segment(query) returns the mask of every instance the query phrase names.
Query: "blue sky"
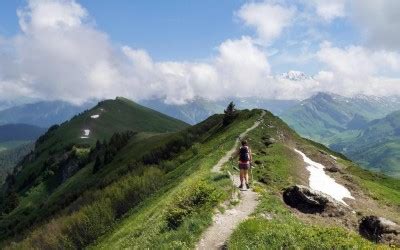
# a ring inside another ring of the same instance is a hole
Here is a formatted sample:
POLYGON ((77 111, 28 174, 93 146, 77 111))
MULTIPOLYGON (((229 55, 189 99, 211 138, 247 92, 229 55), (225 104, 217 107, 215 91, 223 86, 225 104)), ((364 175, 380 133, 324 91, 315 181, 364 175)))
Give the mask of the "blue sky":
MULTIPOLYGON (((251 29, 242 24, 234 14, 247 1, 243 0, 204 0, 200 1, 190 0, 154 1, 132 1, 128 0, 108 1, 79 0, 77 2, 86 8, 98 29, 106 32, 115 43, 124 44, 138 48, 144 48, 157 60, 199 60, 210 57, 215 52, 215 48, 227 38, 239 38, 244 35, 250 35, 254 33, 251 29)), ((350 43, 358 42, 360 36, 348 20, 338 20, 332 24, 323 23, 318 25, 318 29, 325 32, 325 37, 339 45, 344 46, 350 43)), ((17 34, 20 30, 18 24, 17 9, 26 6, 26 0, 2 1, 0 11, 0 35, 9 36, 17 34)), ((287 40, 295 40, 303 37, 304 26, 295 27, 289 32, 282 35, 281 39, 277 40, 274 46, 278 49, 298 49, 287 45, 287 40)), ((316 72, 317 68, 304 64, 301 70, 316 72)), ((288 71, 292 65, 284 65, 276 69, 279 71, 288 71)), ((303 5, 297 4, 297 8, 301 9, 303 5)), ((319 44, 313 44, 314 48, 319 44)))
MULTIPOLYGON (((239 37, 249 31, 235 21, 233 14, 245 1, 241 0, 205 0, 199 1, 189 0, 155 1, 138 1, 124 0, 112 1, 100 0, 96 1, 90 0, 79 0, 78 2, 87 9, 99 29, 105 31, 115 43, 127 44, 133 47, 144 48, 150 52, 155 59, 162 60, 188 60, 208 57, 218 45, 228 37, 239 37)), ((25 6, 26 0, 13 0, 0 2, 0 34, 8 36, 19 32, 18 20, 16 12, 17 8, 25 6)))
POLYGON ((0 2, 0 98, 10 100, 21 98, 28 99, 58 99, 79 103, 91 98, 111 98, 119 94, 134 99, 162 98, 169 103, 184 103, 198 96, 211 99, 217 99, 229 96, 256 96, 271 99, 304 99, 320 91, 327 91, 348 96, 359 94, 382 95, 400 94, 399 82, 400 74, 400 2, 395 0, 266 0, 138 1, 120 0, 116 1, 70 0, 15 0, 0 2), (292 78, 281 75, 292 70, 292 78))

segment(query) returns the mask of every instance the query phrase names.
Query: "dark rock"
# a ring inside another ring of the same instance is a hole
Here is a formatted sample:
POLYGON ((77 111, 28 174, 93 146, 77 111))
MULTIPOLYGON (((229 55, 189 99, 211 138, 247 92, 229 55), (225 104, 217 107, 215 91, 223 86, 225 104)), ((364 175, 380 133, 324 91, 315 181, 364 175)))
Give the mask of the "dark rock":
POLYGON ((62 183, 66 181, 66 180, 72 176, 80 169, 79 162, 76 160, 70 160, 67 164, 63 166, 62 171, 62 183))
POLYGON ((267 185, 271 183, 271 177, 267 175, 265 175, 261 177, 260 176, 259 181, 262 183, 267 184, 267 185))
POLYGON ((342 204, 336 201, 330 197, 318 191, 313 190, 307 187, 299 185, 295 185, 285 189, 283 195, 283 199, 286 204, 304 213, 324 213, 331 217, 336 217, 344 215, 347 210, 342 204))
POLYGON ((273 138, 269 138, 271 139, 264 140, 263 142, 266 147, 268 147, 276 142, 275 141, 273 138))
POLYGON ((329 172, 335 173, 340 171, 340 169, 336 166, 329 166, 331 167, 326 167, 325 170, 329 172))
POLYGON ((254 163, 258 165, 262 164, 261 163, 261 161, 257 160, 255 160, 254 163))
POLYGON ((361 219, 359 227, 359 233, 364 237, 372 241, 379 243, 394 244, 392 245, 400 246, 400 226, 397 224, 389 220, 382 217, 372 216, 366 216, 361 219))
POLYGON ((325 155, 329 155, 324 151, 322 150, 318 150, 321 154, 325 155))

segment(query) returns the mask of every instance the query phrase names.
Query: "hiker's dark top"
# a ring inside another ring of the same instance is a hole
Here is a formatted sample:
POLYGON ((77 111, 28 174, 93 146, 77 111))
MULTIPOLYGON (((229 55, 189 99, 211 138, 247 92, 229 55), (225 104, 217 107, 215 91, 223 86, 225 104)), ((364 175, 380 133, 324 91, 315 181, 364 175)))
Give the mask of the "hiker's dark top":
POLYGON ((241 146, 239 149, 239 168, 242 169, 247 169, 250 167, 251 157, 251 151, 249 147, 247 146, 241 146))

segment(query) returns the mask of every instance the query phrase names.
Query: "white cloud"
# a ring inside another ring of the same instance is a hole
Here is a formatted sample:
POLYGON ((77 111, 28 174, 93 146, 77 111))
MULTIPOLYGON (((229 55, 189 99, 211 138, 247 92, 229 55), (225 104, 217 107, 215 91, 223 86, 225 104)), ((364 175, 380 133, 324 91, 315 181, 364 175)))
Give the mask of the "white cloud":
POLYGON ((82 24, 82 20, 88 16, 87 11, 78 4, 72 1, 62 0, 30 0, 27 7, 23 9, 17 11, 20 26, 23 31, 26 32, 34 31, 39 29, 56 28, 67 28, 74 27, 78 26, 82 24))
POLYGON ((387 49, 400 50, 400 1, 396 0, 356 0, 350 1, 351 5, 351 10, 353 21, 356 23, 366 36, 370 45, 380 48, 387 49))
MULTIPOLYGON (((399 93, 399 81, 391 76, 397 76, 400 69, 400 57, 398 53, 388 49, 372 49, 360 46, 337 47, 324 42, 318 50, 299 50, 295 56, 286 55, 279 50, 277 57, 285 55, 285 60, 281 60, 282 64, 307 63, 314 61, 321 64, 321 71, 313 78, 294 81, 273 76, 268 54, 272 55, 278 49, 265 47, 280 36, 285 28, 292 24, 294 16, 299 10, 265 2, 252 2, 244 5, 236 14, 248 25, 257 29, 257 37, 244 36, 237 39, 227 39, 216 48, 216 55, 205 62, 189 61, 156 61, 144 49, 134 49, 128 46, 119 47, 113 44, 105 33, 98 30, 91 20, 88 12, 73 0, 29 0, 26 8, 18 10, 21 33, 10 39, 0 39, 0 99, 7 100, 30 97, 36 99, 58 99, 78 103, 94 98, 113 98, 119 95, 134 99, 163 98, 169 103, 184 103, 198 96, 214 99, 232 96, 256 96, 274 99, 297 99, 306 98, 318 91, 329 91, 341 94, 369 93, 384 95, 399 93)), ((321 9, 327 21, 342 15, 341 8, 321 9)))
POLYGON ((0 50, 8 51, 0 60, 0 99, 15 99, 22 95, 42 99, 59 99, 77 103, 93 98, 111 98, 121 95, 134 99, 143 99, 160 96, 170 103, 184 103, 197 95, 210 98, 219 98, 229 95, 254 95, 258 86, 263 85, 271 70, 265 54, 250 37, 245 37, 235 40, 227 40, 219 46, 217 55, 207 63, 165 61, 155 62, 146 51, 125 46, 121 48, 114 47, 105 34, 86 21, 90 18, 86 10, 72 0, 30 0, 26 8, 18 11, 22 33, 14 38, 0 44, 0 50))
POLYGON ((400 94, 400 79, 389 76, 397 75, 400 70, 400 54, 396 52, 392 52, 383 50, 373 50, 359 46, 351 46, 344 48, 333 47, 330 43, 323 43, 317 54, 319 61, 323 63, 325 69, 318 74, 315 78, 320 82, 323 87, 322 91, 329 91, 350 96, 355 94, 382 95, 389 95, 400 94))
POLYGON ((270 71, 270 67, 266 56, 253 42, 249 37, 242 37, 241 39, 235 40, 228 40, 222 43, 218 48, 218 55, 208 63, 178 62, 154 62, 147 53, 141 50, 134 50, 128 47, 124 47, 124 51, 130 58, 134 66, 135 75, 140 77, 139 81, 146 84, 147 88, 152 88, 152 93, 148 94, 157 97, 164 97, 168 103, 183 103, 188 100, 192 99, 197 95, 213 99, 234 95, 241 96, 251 96, 255 95, 258 86, 264 85, 270 71))
POLYGON ((340 18, 345 16, 345 12, 346 0, 306 0, 306 4, 312 5, 315 8, 316 14, 320 17, 325 21, 330 22, 336 18, 340 18))
POLYGON ((266 81, 266 79, 270 72, 270 66, 264 53, 254 45, 253 41, 248 37, 243 37, 239 40, 228 40, 221 44, 219 48, 219 55, 216 59, 216 67, 221 75, 221 82, 226 92, 233 92, 238 95, 242 95, 246 96, 254 94, 254 88, 266 81))
POLYGON ((342 48, 334 47, 329 43, 324 42, 321 46, 321 49, 317 52, 318 59, 334 71, 343 75, 351 77, 382 74, 385 71, 400 71, 400 53, 383 50, 373 50, 359 46, 350 46, 344 49, 342 48))
POLYGON ((295 8, 287 8, 277 4, 271 4, 267 2, 249 2, 251 3, 244 4, 237 13, 238 17, 242 19, 246 25, 250 26, 255 28, 259 37, 263 43, 269 43, 280 36, 285 27, 289 26, 291 23, 295 13, 295 8))

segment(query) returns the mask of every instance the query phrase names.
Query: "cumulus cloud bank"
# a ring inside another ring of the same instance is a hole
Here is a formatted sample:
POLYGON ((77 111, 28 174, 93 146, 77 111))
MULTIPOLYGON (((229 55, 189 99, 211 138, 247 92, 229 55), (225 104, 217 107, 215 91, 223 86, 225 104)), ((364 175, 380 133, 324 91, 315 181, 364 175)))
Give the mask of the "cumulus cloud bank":
MULTIPOLYGON (((389 77, 400 71, 400 54, 394 50, 383 48, 376 49, 352 45, 344 48, 336 47, 328 42, 321 42, 319 49, 310 56, 322 65, 320 71, 314 77, 295 81, 275 76, 268 56, 271 46, 280 35, 292 26, 299 11, 296 7, 280 4, 275 1, 252 2, 244 4, 236 14, 245 25, 254 29, 256 35, 224 40, 218 47, 216 55, 207 61, 155 61, 147 51, 127 46, 115 46, 106 33, 97 29, 87 10, 73 0, 29 0, 26 7, 17 11, 21 33, 13 38, 0 38, 0 99, 11 100, 27 96, 38 99, 57 99, 80 103, 92 98, 113 98, 119 95, 134 99, 163 98, 168 103, 182 104, 198 96, 213 99, 234 96, 244 97, 255 96, 276 99, 303 99, 318 91, 329 91, 350 95, 360 93, 385 95, 400 94, 398 78, 389 77)), ((315 1, 315 15, 320 16, 324 22, 344 17, 345 1, 315 1)), ((371 27, 370 32, 376 32, 371 27)))

